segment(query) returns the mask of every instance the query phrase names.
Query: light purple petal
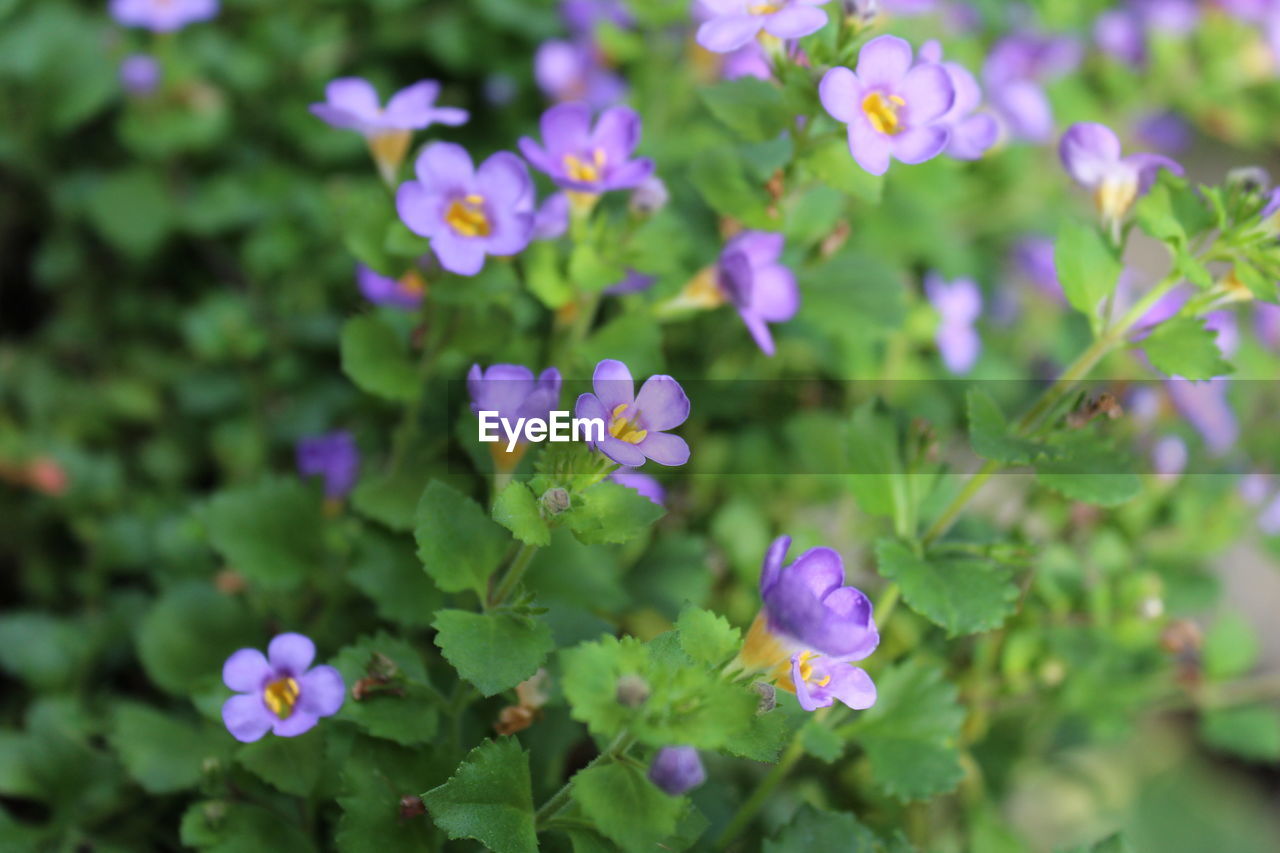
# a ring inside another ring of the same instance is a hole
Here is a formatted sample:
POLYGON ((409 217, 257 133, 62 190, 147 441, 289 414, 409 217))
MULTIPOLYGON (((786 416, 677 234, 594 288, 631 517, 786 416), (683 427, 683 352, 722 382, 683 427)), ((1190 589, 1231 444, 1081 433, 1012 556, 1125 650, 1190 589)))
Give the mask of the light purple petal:
POLYGON ((864 90, 857 76, 850 69, 838 66, 830 69, 823 77, 819 86, 820 101, 828 113, 839 122, 848 123, 854 120, 860 113, 864 90))
POLYGON ((376 119, 380 109, 379 97, 374 86, 365 79, 354 77, 333 79, 325 88, 326 100, 333 106, 349 111, 364 120, 376 119))
POLYGON ((848 138, 851 155, 864 170, 873 175, 884 175, 888 170, 893 146, 888 136, 876 132, 863 115, 848 124, 848 138))
POLYGON ((999 133, 999 127, 994 117, 986 114, 979 114, 968 117, 952 126, 950 140, 946 153, 953 158, 964 160, 978 160, 996 143, 999 133))
POLYGON ((329 716, 340 710, 345 698, 345 687, 343 679, 338 670, 331 666, 324 665, 313 668, 299 679, 300 694, 296 710, 305 712, 320 717, 329 716))
POLYGON ((651 431, 662 431, 671 429, 685 422, 690 412, 690 401, 680 385, 674 378, 666 375, 654 375, 647 379, 636 396, 633 409, 639 411, 639 425, 644 429, 651 431))
POLYGON ((651 177, 655 169, 655 163, 650 158, 639 158, 628 162, 618 168, 609 171, 602 188, 608 190, 619 190, 632 189, 641 185, 651 177))
POLYGON ((773 264, 758 268, 754 272, 752 297, 749 307, 751 311, 765 320, 772 322, 783 322, 791 319, 798 310, 800 301, 799 292, 795 277, 791 270, 781 265, 773 264))
POLYGON ((540 120, 542 141, 551 160, 557 160, 567 153, 581 152, 586 146, 590 135, 591 112, 587 105, 580 103, 568 103, 555 106, 544 112, 540 120))
POLYGON ((444 142, 435 142, 425 147, 415 163, 416 176, 428 189, 469 188, 474 176, 474 169, 471 158, 465 149, 456 144, 444 142))
POLYGON ((626 469, 618 469, 611 473, 609 478, 615 482, 634 490, 658 506, 664 506, 666 493, 661 484, 654 478, 644 474, 626 469))
POLYGON ((234 695, 226 700, 222 707, 222 717, 227 730, 239 741, 248 743, 261 739, 273 726, 275 718, 266 707, 259 694, 245 694, 234 695))
POLYGON ((828 19, 825 11, 814 6, 790 5, 771 15, 765 16, 764 28, 769 34, 785 40, 801 38, 816 32, 826 25, 828 19))
POLYGON ((625 158, 631 154, 639 143, 641 132, 641 120, 639 115, 630 107, 612 107, 602 113, 590 135, 588 146, 591 149, 600 148, 612 157, 625 158))
POLYGON ((399 91, 390 98, 383 113, 385 117, 403 121, 406 128, 420 129, 430 123, 430 116, 434 103, 440 92, 440 83, 432 80, 423 80, 399 91))
POLYGON ((763 318, 747 309, 740 309, 739 314, 756 344, 765 355, 771 357, 775 355, 776 348, 771 331, 763 318))
POLYGON ((297 633, 284 633, 273 638, 268 647, 267 657, 276 674, 296 677, 305 672, 315 658, 315 645, 307 636, 297 633))
POLYGON ((480 194, 493 205, 501 207, 512 207, 525 203, 532 207, 534 187, 526 166, 517 156, 509 152, 502 151, 494 154, 482 163, 476 175, 476 186, 480 194))
POLYGON ((443 228, 431 238, 431 248, 444 268, 459 275, 470 276, 477 274, 484 267, 485 251, 485 242, 479 239, 465 237, 455 234, 451 229, 443 228))
POLYGON ((745 231, 732 239, 726 244, 723 254, 734 252, 741 252, 749 259, 753 268, 757 268, 776 262, 785 248, 785 236, 779 233, 759 231, 745 231))
POLYGON ((690 457, 690 450, 686 441, 679 436, 668 433, 650 431, 644 440, 635 445, 644 455, 658 464, 671 467, 684 465, 690 457))
POLYGON ((622 441, 607 434, 598 449, 615 462, 626 467, 638 467, 644 464, 646 457, 645 453, 637 445, 622 441))
POLYGON ((346 130, 358 130, 364 128, 365 122, 359 116, 344 108, 325 103, 312 104, 309 108, 312 113, 333 127, 346 130))
POLYGON ((966 68, 956 63, 946 63, 942 66, 949 76, 954 90, 954 99, 951 107, 944 117, 948 121, 958 120, 977 109, 982 99, 981 89, 974 75, 966 68))
POLYGON ((908 125, 918 127, 938 119, 950 110, 955 100, 955 93, 951 76, 942 66, 925 64, 912 68, 902 80, 898 93, 906 102, 905 110, 908 125))
POLYGON ((441 214, 442 200, 438 195, 430 193, 420 182, 406 182, 397 190, 395 202, 398 216, 410 230, 422 236, 431 237, 443 229, 444 225, 441 214))
POLYGON ((1033 81, 1013 81, 988 91, 992 102, 997 107, 1011 134, 1029 141, 1039 143, 1048 142, 1054 131, 1054 122, 1052 108, 1043 89, 1033 81))
POLYGON ((470 115, 469 111, 461 108, 451 107, 435 107, 430 112, 430 119, 432 123, 442 124, 448 126, 459 126, 465 124, 469 121, 470 115))
POLYGON ((877 698, 877 690, 869 675, 863 669, 843 663, 833 663, 826 669, 831 678, 826 688, 829 693, 849 707, 856 710, 863 710, 873 706, 877 698))
POLYGON ((792 656, 791 676, 797 699, 803 710, 811 712, 821 708, 830 706, 832 702, 831 695, 821 688, 815 689, 804 678, 802 672, 802 655, 798 653, 792 656))
POLYGON ((508 256, 516 254, 524 250, 532 239, 534 215, 531 211, 519 211, 508 208, 500 207, 489 210, 492 228, 491 235, 483 240, 487 253, 499 256, 508 256))
POLYGON ((317 715, 304 710, 299 706, 294 708, 293 712, 285 719, 275 719, 272 728, 274 734, 281 737, 292 737, 300 735, 314 727, 318 721, 317 715))
POLYGON ((634 382, 627 366, 619 360, 605 359, 598 363, 593 374, 593 388, 597 397, 610 413, 620 405, 630 405, 635 399, 634 382))
POLYGON ((1101 124, 1087 122, 1074 124, 1064 135, 1060 143, 1059 152, 1062 164, 1070 176, 1081 185, 1090 188, 1097 186, 1121 161, 1121 145, 1119 139, 1111 129, 1101 124))
POLYGON ((961 375, 968 373, 976 362, 981 350, 981 341, 976 331, 970 326, 964 325, 944 324, 938 330, 936 341, 945 364, 951 373, 961 375))
POLYGON ((861 49, 856 68, 857 76, 865 90, 895 87, 910 70, 912 63, 912 47, 905 39, 890 35, 882 35, 870 41, 861 49))
POLYGON ((786 555, 791 543, 791 537, 783 535, 774 539, 770 545, 763 562, 760 583, 760 591, 762 596, 776 583, 782 571, 786 555))
POLYGON ((702 23, 697 31, 696 38, 697 43, 707 50, 717 53, 727 53, 742 47, 754 39, 763 27, 761 16, 749 15, 735 15, 731 16, 719 17, 702 23))
POLYGON ((529 137, 521 137, 517 143, 521 154, 534 168, 546 174, 555 176, 559 174, 559 165, 553 156, 536 141, 529 137))
POLYGON ((936 125, 911 129, 890 138, 890 143, 893 156, 901 162, 908 164, 918 164, 933 158, 944 150, 949 140, 949 132, 943 127, 936 125))
POLYGON ((261 651, 251 648, 244 648, 233 653, 224 664, 222 677, 225 685, 232 690, 241 693, 249 693, 259 690, 263 684, 272 674, 271 666, 261 651))
POLYGON ((584 393, 579 396, 576 402, 574 411, 575 417, 582 419, 598 419, 604 422, 607 428, 611 419, 611 412, 594 394, 584 393))
POLYGON ((1182 176, 1184 172, 1183 167, 1172 159, 1162 155, 1144 152, 1134 154, 1124 158, 1123 163, 1137 170, 1139 178, 1139 194, 1143 195, 1148 192, 1158 176, 1159 169, 1165 169, 1178 176, 1182 176))

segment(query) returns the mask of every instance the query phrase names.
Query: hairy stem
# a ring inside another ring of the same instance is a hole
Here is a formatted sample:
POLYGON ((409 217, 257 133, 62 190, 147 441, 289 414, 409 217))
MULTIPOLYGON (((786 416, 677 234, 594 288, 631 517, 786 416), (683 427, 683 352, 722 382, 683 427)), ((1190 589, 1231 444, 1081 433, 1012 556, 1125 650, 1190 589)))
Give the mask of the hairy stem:
POLYGON ((524 543, 514 557, 501 580, 489 597, 486 609, 491 609, 504 603, 519 584, 538 549, 538 546, 524 543))

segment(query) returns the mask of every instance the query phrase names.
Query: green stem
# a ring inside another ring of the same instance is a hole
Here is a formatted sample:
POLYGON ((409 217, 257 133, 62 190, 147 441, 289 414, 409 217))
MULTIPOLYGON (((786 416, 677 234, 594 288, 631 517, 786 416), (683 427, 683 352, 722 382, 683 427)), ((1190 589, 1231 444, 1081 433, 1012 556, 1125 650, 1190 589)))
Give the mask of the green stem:
POLYGON ((392 452, 388 458, 386 469, 387 474, 395 472, 403 462, 418 431, 418 420, 422 404, 427 396, 425 386, 426 381, 430 373, 438 348, 428 341, 423 341, 422 350, 416 370, 417 384, 417 395, 406 404, 402 417, 394 435, 392 452))
MULTIPOLYGON (((539 808, 535 814, 535 828, 545 828, 548 821, 568 803, 576 774, 574 778, 570 778, 558 791, 539 808)), ((626 730, 622 730, 605 750, 588 764, 583 771, 606 761, 611 761, 623 756, 635 741, 635 737, 626 730)))
POLYGON ((740 806, 713 845, 713 851, 724 851, 750 823, 763 805, 803 756, 804 750, 798 732, 787 750, 780 760, 761 781, 745 802, 740 806))
POLYGON ((489 598, 487 609, 491 609, 504 603, 520 582, 538 549, 538 546, 524 543, 513 559, 500 582, 489 598))

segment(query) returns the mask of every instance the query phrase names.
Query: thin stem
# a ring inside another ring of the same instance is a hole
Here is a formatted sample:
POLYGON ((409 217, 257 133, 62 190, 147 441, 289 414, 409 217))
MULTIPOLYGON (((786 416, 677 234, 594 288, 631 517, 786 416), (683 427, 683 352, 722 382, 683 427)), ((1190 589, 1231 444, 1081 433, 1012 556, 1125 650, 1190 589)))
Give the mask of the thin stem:
POLYGON ((428 341, 424 340, 416 371, 417 385, 415 397, 406 404, 402 417, 394 435, 392 452, 388 458, 386 469, 387 474, 395 472, 403 462, 418 430, 418 419, 426 394, 425 384, 431 370, 438 348, 428 341))
POLYGON ((762 780, 746 801, 744 801, 713 845, 713 850, 724 851, 750 823, 763 805, 803 756, 804 750, 798 732, 784 755, 762 780))
POLYGON ((504 603, 520 582, 538 549, 536 545, 524 543, 513 559, 494 592, 489 596, 488 609, 499 606, 504 603))
MULTIPOLYGON (((568 803, 576 774, 535 812, 535 828, 545 828, 548 821, 568 803)), ((624 756, 626 752, 635 741, 635 737, 626 730, 622 730, 605 750, 588 764, 583 771, 606 761, 611 761, 624 756)))

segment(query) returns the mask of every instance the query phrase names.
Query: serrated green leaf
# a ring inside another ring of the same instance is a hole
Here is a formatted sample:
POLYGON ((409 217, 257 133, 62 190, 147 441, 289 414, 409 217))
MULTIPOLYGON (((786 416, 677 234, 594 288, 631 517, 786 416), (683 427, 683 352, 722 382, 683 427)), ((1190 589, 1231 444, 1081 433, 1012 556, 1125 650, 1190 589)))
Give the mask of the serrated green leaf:
POLYGON ((282 820, 278 812, 264 807, 232 800, 207 800, 191 805, 184 814, 181 822, 180 835, 183 845, 209 853, 278 853, 284 851, 306 853, 316 848, 295 822, 282 820))
POLYGON ((1265 704, 1210 710, 1201 715, 1200 732, 1206 743, 1213 747, 1253 761, 1266 762, 1280 761, 1280 710, 1265 704))
POLYGON ((109 741, 131 776, 143 789, 152 794, 170 793, 195 786, 201 779, 203 763, 209 759, 221 760, 226 758, 233 742, 225 729, 193 721, 140 704, 131 702, 117 706, 109 741))
POLYGON ((438 837, 429 817, 424 815, 408 818, 400 816, 399 799, 407 795, 418 795, 424 779, 429 779, 439 773, 427 751, 402 749, 391 743, 368 738, 357 738, 341 762, 341 790, 336 799, 342 811, 335 837, 339 853, 396 853, 434 850, 438 843, 438 837))
POLYGON ((259 629, 238 600, 220 594, 202 583, 190 583, 168 590, 147 613, 138 626, 136 641, 143 667, 153 682, 169 693, 185 694, 220 678, 223 663, 232 652, 251 643, 259 634, 259 629))
POLYGON ((604 481, 591 487, 581 494, 571 510, 563 514, 564 522, 580 541, 586 544, 618 544, 627 542, 640 535, 665 514, 665 510, 633 489, 611 481, 604 481))
POLYGON ((597 764, 582 771, 573 777, 571 791, 573 800, 602 834, 619 845, 624 850, 636 853, 649 853, 675 831, 684 806, 682 798, 671 797, 654 786, 640 769, 629 763, 610 762, 597 764))
POLYGON ((492 520, 476 501, 439 481, 432 481, 422 495, 417 508, 415 532, 419 556, 426 570, 439 588, 447 592, 458 592, 470 589, 483 597, 490 577, 497 568, 510 543, 510 538, 506 530, 492 520))
POLYGON ((210 543, 223 557, 230 567, 252 582, 273 588, 289 588, 301 584, 323 564, 323 540, 312 534, 324 524, 320 501, 299 480, 274 478, 219 493, 208 502, 202 514, 210 543))
POLYGON ((488 742, 472 750, 447 783, 422 794, 433 821, 453 839, 469 838, 478 840, 495 853, 526 853, 539 849, 536 837, 528 757, 514 738, 507 737, 488 742))
POLYGON ((426 668, 419 652, 408 642, 381 632, 376 635, 363 637, 353 644, 342 649, 331 662, 341 673, 348 690, 346 700, 337 715, 338 719, 350 721, 371 735, 406 745, 425 743, 435 738, 439 722, 438 701, 429 684, 426 668), (386 685, 365 690, 362 698, 356 699, 351 690, 358 682, 371 675, 370 666, 375 661, 390 661, 398 677, 386 685))
POLYGON ((676 624, 682 649, 693 660, 709 665, 721 664, 738 651, 741 645, 741 635, 739 630, 731 626, 725 618, 709 611, 688 605, 681 613, 676 624))
POLYGON ((1093 320, 1102 301, 1114 291, 1123 267, 1107 240, 1095 226, 1070 220, 1060 230, 1055 248, 1055 262, 1059 280, 1068 301, 1074 308, 1093 320))
POLYGON ((285 793, 301 796, 309 796, 319 780, 324 761, 324 738, 319 726, 297 737, 284 737, 268 736, 256 742, 242 745, 237 752, 236 760, 257 776, 285 793))
POLYGON ((1108 447, 1097 437, 1088 432, 1082 431, 1061 436, 1051 443, 1055 457, 1036 464, 1036 481, 1069 499, 1104 506, 1116 506, 1134 498, 1142 492, 1142 482, 1132 469, 1132 460, 1128 455, 1108 447))
POLYGON ((901 586, 904 601, 913 609, 945 629, 953 636, 995 629, 1014 611, 1019 593, 1010 568, 985 559, 972 556, 918 555, 903 543, 885 539, 878 542, 876 547, 877 563, 880 573, 901 586))
POLYGON ((540 619, 500 612, 482 613, 448 609, 438 611, 433 625, 438 632, 435 641, 445 657, 463 678, 475 685, 483 695, 490 696, 513 687, 533 675, 554 646, 550 628, 540 619))
POLYGON ((983 458, 1009 465, 1021 465, 1030 464, 1045 455, 1047 451, 1043 444, 1014 436, 997 403, 984 391, 972 389, 967 393, 967 404, 970 440, 976 453, 983 458))
POLYGON ((771 83, 749 76, 733 79, 700 89, 699 95, 711 113, 725 125, 748 141, 761 142, 775 138, 787 128, 792 118, 777 87, 771 83))
POLYGON ((1138 344, 1157 369, 1170 376, 1176 376, 1191 380, 1201 380, 1229 374, 1233 369, 1223 358, 1216 341, 1217 333, 1207 328, 1204 319, 1185 317, 1171 320, 1160 325, 1138 344))
POLYGON ((796 814, 792 821, 772 839, 766 839, 763 846, 764 853, 815 853, 819 851, 839 851, 843 853, 881 853, 882 849, 875 834, 861 823, 851 814, 841 812, 819 811, 807 803, 796 814))
POLYGON ((835 762, 843 756, 846 746, 844 739, 836 732, 819 719, 811 717, 800 729, 801 742, 806 753, 828 764, 835 762))
POLYGON ((417 371, 411 361, 407 347, 396 331, 377 315, 371 313, 353 317, 344 324, 341 334, 341 364, 343 371, 356 386, 367 393, 392 401, 407 402, 416 399, 422 390, 417 371))
POLYGON ((424 572, 410 544, 402 540, 371 533, 360 540, 346 576, 348 581, 373 601, 381 618, 408 627, 425 627, 430 624, 433 614, 442 604, 444 597, 424 572))
POLYGON ((724 744, 724 749, 734 755, 761 762, 773 763, 777 761, 783 748, 790 743, 798 726, 798 719, 778 708, 766 713, 756 715, 751 721, 747 729, 731 738, 724 744))
POLYGON ((527 544, 539 546, 548 546, 552 538, 550 528, 541 513, 538 500, 524 482, 512 482, 499 495, 494 506, 493 517, 500 524, 510 530, 517 539, 527 544))

